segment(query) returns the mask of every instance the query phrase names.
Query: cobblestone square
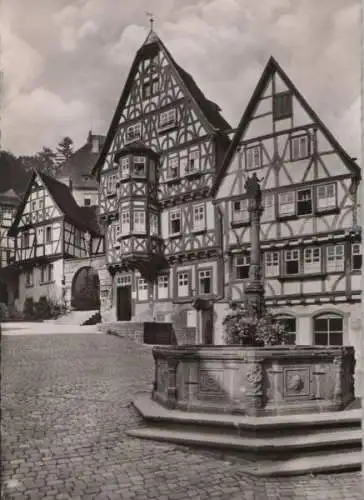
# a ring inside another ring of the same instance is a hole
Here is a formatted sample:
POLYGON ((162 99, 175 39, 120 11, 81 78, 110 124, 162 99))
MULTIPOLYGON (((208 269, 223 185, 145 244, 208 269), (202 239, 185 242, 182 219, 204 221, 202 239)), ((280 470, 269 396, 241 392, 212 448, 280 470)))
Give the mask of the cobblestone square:
POLYGON ((146 500, 224 499, 255 500, 273 499, 288 500, 321 499, 354 500, 362 498, 360 473, 268 479, 257 479, 241 473, 238 460, 224 456, 178 446, 138 440, 127 436, 125 430, 143 424, 130 402, 136 394, 151 390, 154 370, 150 346, 143 346, 110 335, 80 334, 69 335, 53 334, 52 335, 2 336, 1 430, 2 448, 2 499, 7 500, 117 499, 146 500))

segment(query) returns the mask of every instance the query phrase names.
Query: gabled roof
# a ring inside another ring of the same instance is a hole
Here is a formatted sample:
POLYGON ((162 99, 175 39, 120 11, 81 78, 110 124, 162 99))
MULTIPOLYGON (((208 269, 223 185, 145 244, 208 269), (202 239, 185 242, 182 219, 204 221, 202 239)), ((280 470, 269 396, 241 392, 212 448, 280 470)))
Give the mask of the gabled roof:
POLYGON ((6 191, 2 193, 0 193, 0 204, 15 206, 17 206, 20 202, 20 198, 14 190, 14 189, 11 188, 6 191))
POLYGON ((243 114, 235 134, 225 156, 222 167, 216 178, 215 182, 212 188, 212 195, 215 195, 219 186, 222 181, 237 148, 255 110, 258 104, 259 99, 270 79, 273 74, 277 73, 299 102, 303 108, 311 117, 316 126, 325 136, 340 156, 342 160, 348 168, 355 175, 360 177, 360 168, 357 164, 342 147, 305 99, 275 59, 271 56, 261 76, 250 100, 243 114))
POLYGON ((25 195, 21 203, 18 208, 16 216, 10 229, 9 230, 9 235, 15 235, 17 227, 23 212, 34 181, 37 175, 39 176, 45 187, 61 212, 64 214, 65 218, 79 229, 86 231, 88 231, 94 235, 99 235, 99 230, 95 215, 91 215, 91 210, 95 211, 95 207, 87 207, 88 211, 84 211, 84 207, 80 207, 76 202, 69 188, 61 182, 39 171, 34 171, 31 178, 25 195))
POLYGON ((218 131, 232 129, 220 113, 220 109, 217 104, 207 99, 194 80, 191 75, 184 70, 177 64, 168 50, 153 30, 148 35, 144 43, 137 52, 133 62, 123 90, 108 131, 103 149, 91 173, 99 175, 102 164, 116 132, 124 106, 125 106, 140 60, 148 54, 153 54, 153 51, 161 50, 176 72, 177 77, 179 77, 190 96, 196 103, 201 111, 212 131, 218 131))
POLYGON ((72 181, 73 188, 80 187, 84 189, 98 189, 98 184, 96 180, 91 177, 93 168, 100 154, 100 152, 105 142, 105 136, 93 134, 90 130, 86 143, 83 146, 73 153, 71 157, 63 163, 60 169, 60 177, 69 177, 72 181), (93 152, 92 147, 93 140, 97 140, 100 146, 99 152, 93 152))

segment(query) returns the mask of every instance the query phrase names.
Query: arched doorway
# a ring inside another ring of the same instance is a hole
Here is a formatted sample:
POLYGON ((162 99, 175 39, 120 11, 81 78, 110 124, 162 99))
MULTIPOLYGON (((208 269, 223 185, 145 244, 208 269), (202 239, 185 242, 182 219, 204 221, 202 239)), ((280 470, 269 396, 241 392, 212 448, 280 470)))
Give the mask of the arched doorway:
POLYGON ((100 284, 98 274, 92 267, 83 267, 76 272, 72 282, 72 290, 71 305, 73 309, 80 310, 94 310, 100 308, 100 284))

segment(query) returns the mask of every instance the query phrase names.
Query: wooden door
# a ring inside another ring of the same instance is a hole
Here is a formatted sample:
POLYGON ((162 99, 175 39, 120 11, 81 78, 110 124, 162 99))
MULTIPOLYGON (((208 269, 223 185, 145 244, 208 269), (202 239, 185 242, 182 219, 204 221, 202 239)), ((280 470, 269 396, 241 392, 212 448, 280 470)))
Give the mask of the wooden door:
POLYGON ((130 321, 132 316, 131 292, 131 286, 124 286, 120 287, 117 287, 117 321, 130 321))
POLYGON ((208 345, 212 345, 213 343, 213 309, 211 306, 211 308, 204 310, 201 311, 201 322, 202 340, 203 344, 208 345))

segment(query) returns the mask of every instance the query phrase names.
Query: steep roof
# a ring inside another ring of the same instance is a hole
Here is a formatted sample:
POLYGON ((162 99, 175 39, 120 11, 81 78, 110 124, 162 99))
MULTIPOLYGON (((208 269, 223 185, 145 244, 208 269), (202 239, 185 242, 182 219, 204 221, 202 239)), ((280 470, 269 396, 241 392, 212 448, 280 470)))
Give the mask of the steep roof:
POLYGON ((140 61, 143 57, 157 49, 161 50, 165 55, 171 65, 175 70, 191 97, 196 103, 212 129, 216 131, 227 130, 231 128, 227 121, 221 116, 219 106, 215 103, 207 99, 190 74, 184 70, 177 64, 168 50, 154 31, 151 31, 143 44, 137 52, 131 67, 130 71, 110 125, 102 151, 93 169, 93 174, 99 174, 100 169, 112 141, 120 120, 121 115, 129 94, 130 89, 140 61))
POLYGON ((102 148, 105 142, 105 136, 93 134, 90 130, 86 143, 80 148, 67 160, 61 165, 61 177, 68 177, 72 180, 72 184, 74 188, 80 187, 84 189, 98 189, 98 184, 96 180, 91 177, 93 167, 96 163, 102 148), (94 140, 98 141, 99 147, 98 151, 94 153, 92 144, 94 140))
POLYGON ((15 191, 11 188, 6 191, 2 193, 0 193, 0 204, 15 206, 16 206, 20 203, 21 199, 20 198, 15 191))
POLYGON ((217 176, 212 189, 212 195, 215 195, 219 186, 222 181, 237 148, 256 108, 259 99, 270 79, 273 74, 277 73, 299 102, 304 110, 309 114, 317 127, 323 134, 340 156, 342 160, 345 164, 356 176, 360 176, 360 168, 357 164, 343 148, 308 103, 275 59, 271 56, 261 76, 249 102, 243 114, 235 134, 226 153, 221 169, 217 176))
POLYGON ((46 174, 38 171, 34 171, 29 183, 26 193, 19 207, 12 225, 9 231, 10 235, 15 234, 19 222, 31 190, 32 185, 37 175, 38 175, 55 203, 67 219, 78 228, 91 233, 96 236, 100 234, 95 212, 96 208, 94 207, 80 207, 76 202, 69 188, 64 184, 46 174))

